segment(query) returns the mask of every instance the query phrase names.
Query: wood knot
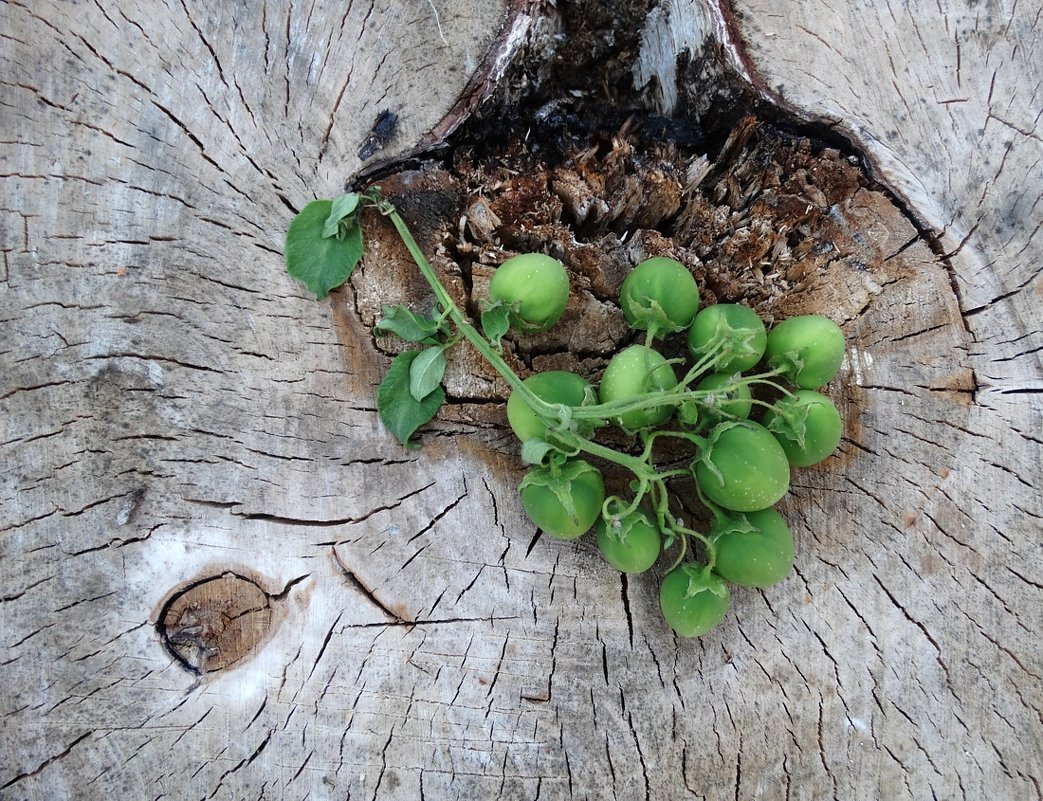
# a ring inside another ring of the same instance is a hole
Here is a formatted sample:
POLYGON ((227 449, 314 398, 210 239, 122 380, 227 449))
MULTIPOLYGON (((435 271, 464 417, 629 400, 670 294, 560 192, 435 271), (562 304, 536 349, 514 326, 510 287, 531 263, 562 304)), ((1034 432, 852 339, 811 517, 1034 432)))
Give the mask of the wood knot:
POLYGON ((175 592, 162 610, 157 627, 165 647, 185 669, 197 674, 219 671, 233 665, 252 653, 264 641, 272 623, 272 610, 270 596, 252 580, 232 573, 227 573, 194 582, 175 592))

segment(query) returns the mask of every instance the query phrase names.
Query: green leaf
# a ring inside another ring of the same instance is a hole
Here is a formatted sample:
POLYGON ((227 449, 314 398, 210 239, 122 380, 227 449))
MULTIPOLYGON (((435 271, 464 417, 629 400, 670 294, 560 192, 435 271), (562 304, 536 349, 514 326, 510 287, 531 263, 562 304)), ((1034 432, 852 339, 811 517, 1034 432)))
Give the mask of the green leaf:
POLYGON ((650 339, 657 339, 666 333, 675 333, 686 327, 675 325, 660 303, 654 299, 648 298, 641 303, 630 307, 635 321, 632 326, 637 329, 647 331, 650 339))
POLYGON ((617 514, 606 519, 605 533, 609 539, 619 542, 623 542, 629 529, 625 530, 623 521, 617 514))
POLYGON ((543 440, 537 438, 533 438, 523 442, 521 450, 521 457, 524 463, 534 465, 541 464, 548 453, 556 450, 554 446, 543 440))
POLYGON ((344 238, 324 238, 322 232, 332 207, 332 202, 328 200, 317 200, 307 205, 291 222, 287 232, 284 249, 287 272, 302 282, 320 299, 326 297, 330 290, 343 284, 349 277, 363 255, 362 229, 357 220, 344 238))
POLYGON ((732 421, 716 425, 710 433, 710 435, 703 445, 699 447, 699 452, 695 461, 692 465, 692 472, 695 473, 695 464, 700 461, 717 480, 722 487, 724 484, 724 477, 712 459, 713 448, 717 441, 724 432, 739 424, 732 421))
POLYGON ((377 392, 377 407, 378 415, 382 423, 399 441, 408 446, 410 438, 417 429, 432 419, 444 401, 445 395, 444 390, 439 386, 420 401, 416 400, 410 392, 412 362, 424 351, 407 351, 396 356, 377 392))
POLYGON ((439 386, 447 366, 447 362, 443 346, 433 346, 418 353, 411 363, 409 375, 410 379, 409 392, 416 401, 421 402, 439 386))
POLYGON ((383 306, 383 317, 376 323, 375 331, 392 333, 406 341, 436 344, 434 335, 441 329, 438 321, 430 317, 416 313, 403 306, 383 306))
POLYGON ((497 302, 481 312, 481 325, 484 333, 493 345, 498 347, 500 339, 506 334, 510 326, 510 307, 502 302, 497 302))
POLYGON ((627 542, 635 526, 653 525, 653 519, 646 511, 639 507, 624 515, 613 514, 606 518, 605 534, 611 539, 623 543, 627 542))
POLYGON ((325 221, 322 232, 322 237, 327 238, 334 237, 343 238, 341 222, 348 222, 348 218, 355 213, 360 201, 359 195, 355 193, 348 193, 337 198, 333 201, 329 215, 325 221))

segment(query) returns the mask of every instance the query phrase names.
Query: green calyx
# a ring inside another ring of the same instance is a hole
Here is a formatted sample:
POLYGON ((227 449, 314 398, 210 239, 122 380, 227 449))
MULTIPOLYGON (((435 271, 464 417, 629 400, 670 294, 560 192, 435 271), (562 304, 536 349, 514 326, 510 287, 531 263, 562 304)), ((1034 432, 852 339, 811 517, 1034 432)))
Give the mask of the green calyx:
POLYGON ((727 599, 729 595, 726 583, 707 565, 700 565, 689 563, 681 567, 688 579, 685 597, 693 598, 704 592, 710 593, 718 598, 727 599))

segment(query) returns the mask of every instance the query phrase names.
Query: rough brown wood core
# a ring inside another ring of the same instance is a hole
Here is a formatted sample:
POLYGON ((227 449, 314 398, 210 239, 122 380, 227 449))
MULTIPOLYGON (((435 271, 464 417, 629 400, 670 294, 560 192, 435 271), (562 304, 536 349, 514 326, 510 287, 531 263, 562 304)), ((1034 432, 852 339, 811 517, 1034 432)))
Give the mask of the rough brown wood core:
POLYGON ((177 591, 164 607, 158 627, 164 645, 181 665, 192 672, 201 674, 225 669, 250 655, 267 636, 272 622, 272 610, 269 597, 253 580, 231 573, 204 579, 177 591))
MULTIPOLYGON (((857 159, 804 137, 788 134, 749 115, 735 126, 712 162, 694 149, 642 136, 641 126, 628 124, 553 163, 539 157, 527 141, 511 140, 498 153, 478 155, 473 148, 462 147, 447 162, 433 162, 385 177, 379 185, 400 208, 458 304, 476 321, 496 265, 519 252, 542 251, 561 259, 570 273, 572 293, 563 321, 541 335, 510 334, 505 342, 505 357, 522 376, 541 370, 570 370, 596 382, 610 357, 638 337, 626 325, 618 305, 618 288, 633 265, 650 256, 671 256, 688 266, 696 277, 704 303, 724 302, 749 304, 769 322, 800 314, 824 313, 846 328, 851 353, 849 369, 830 389, 855 438, 864 404, 858 361, 886 342, 874 328, 860 325, 881 295, 886 301, 876 313, 893 314, 889 300, 912 285, 929 286, 930 305, 907 319, 910 329, 889 329, 895 343, 918 332, 926 317, 930 330, 959 344, 947 360, 931 356, 925 384, 950 396, 965 411, 976 387, 973 372, 960 362, 968 340, 944 270, 900 208, 859 168, 857 159)), ((338 305, 342 340, 354 339, 377 322, 385 305, 403 304, 427 314, 435 301, 390 225, 375 213, 367 222, 367 256, 338 305)), ((458 420, 465 405, 467 423, 502 424, 507 386, 475 352, 463 346, 453 351, 445 385, 452 403, 442 416, 458 420)), ((376 363, 408 346, 393 337, 370 337, 376 363)), ((669 356, 684 356, 682 335, 664 343, 669 356)))

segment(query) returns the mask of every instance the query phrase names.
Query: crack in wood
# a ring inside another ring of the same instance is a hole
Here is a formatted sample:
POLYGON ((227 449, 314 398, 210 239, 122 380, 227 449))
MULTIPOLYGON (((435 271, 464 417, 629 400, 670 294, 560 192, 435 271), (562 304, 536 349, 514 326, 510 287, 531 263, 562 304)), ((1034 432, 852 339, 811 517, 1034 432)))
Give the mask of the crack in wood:
MULTIPOLYGON (((357 768, 367 780, 341 789, 364 798, 373 792, 374 764, 360 764, 357 753, 375 735, 378 747, 386 736, 388 720, 395 720, 396 739, 386 753, 386 767, 403 777, 399 746, 416 736, 417 748, 427 748, 434 738, 458 737, 473 751, 461 757, 462 750, 452 757, 454 771, 440 773, 437 765, 421 759, 418 765, 421 797, 443 797, 447 780, 471 791, 474 787, 495 795, 497 784, 505 793, 546 798, 565 793, 565 780, 556 774, 568 774, 568 792, 582 799, 594 792, 594 781, 605 796, 639 793, 635 758, 618 751, 619 730, 626 731, 610 693, 595 694, 592 687, 574 687, 573 673, 584 676, 604 671, 607 688, 610 678, 626 682, 627 672, 674 688, 665 701, 653 692, 643 702, 627 688, 627 712, 642 739, 653 797, 665 797, 680 763, 682 776, 701 781, 727 769, 734 762, 737 732, 746 734, 741 745, 743 797, 752 793, 753 781, 765 771, 764 762, 784 755, 774 775, 797 797, 801 784, 829 792, 822 769, 832 770, 841 778, 840 796, 868 775, 898 793, 934 794, 940 798, 963 795, 973 799, 985 786, 1000 794, 1013 789, 1032 794, 1035 768, 1018 762, 1018 747, 1010 745, 1011 728, 1037 724, 1039 706, 1031 691, 1034 680, 998 649, 1006 647, 1026 666, 1035 672, 1030 641, 1023 643, 1025 627, 1036 623, 1024 615, 1018 625, 993 626, 1018 611, 1040 588, 1033 567, 1037 561, 1026 537, 1042 514, 1031 487, 1040 486, 1041 476, 1029 457, 1038 443, 1034 417, 1026 416, 1038 382, 1030 380, 1036 353, 1027 353, 1038 342, 1014 333, 996 332, 994 318, 1025 312, 1034 284, 1026 281, 1022 291, 985 307, 978 289, 969 294, 980 310, 973 321, 978 339, 970 360, 978 367, 995 356, 1004 360, 985 370, 990 383, 970 418, 949 412, 950 396, 967 394, 972 390, 932 386, 936 374, 925 370, 908 383, 899 377, 919 368, 901 360, 893 373, 878 359, 870 401, 853 411, 865 424, 864 435, 850 432, 844 462, 855 483, 837 480, 837 467, 828 465, 797 485, 796 510, 815 557, 776 595, 764 597, 764 606, 745 606, 726 657, 718 641, 692 646, 646 626, 645 618, 656 610, 644 584, 633 581, 619 588, 620 604, 576 560, 586 553, 568 553, 552 566, 556 577, 544 587, 552 556, 534 544, 541 538, 515 521, 517 503, 484 496, 501 488, 486 484, 486 492, 470 496, 481 501, 475 513, 507 539, 504 543, 478 543, 473 561, 442 561, 442 539, 447 547, 466 540, 449 531, 445 521, 422 540, 433 544, 409 566, 411 576, 422 564, 436 564, 453 577, 430 588, 415 588, 411 609, 428 609, 421 617, 429 619, 455 595, 442 587, 473 587, 467 611, 451 609, 440 620, 367 623, 356 628, 342 619, 322 657, 322 665, 301 665, 314 648, 295 655, 296 643, 288 642, 272 666, 272 690, 282 681, 283 698, 296 695, 309 666, 314 686, 307 689, 307 704, 290 716, 277 695, 272 701, 249 700, 238 714, 230 708, 218 718, 209 712, 223 684, 181 697, 183 676, 169 684, 169 677, 158 671, 147 680, 116 681, 123 670, 133 672, 138 635, 126 636, 126 644, 99 646, 116 632, 103 622, 96 640, 69 633, 63 625, 29 641, 32 647, 13 655, 10 672, 16 678, 40 670, 41 661, 62 654, 60 675, 45 669, 50 685, 38 695, 50 704, 65 695, 70 699, 53 714, 39 718, 41 730, 56 725, 56 715, 109 702, 117 694, 127 702, 112 705, 112 733, 106 733, 105 749, 115 749, 131 760, 129 768, 113 765, 107 773, 89 765, 87 749, 79 749, 68 762, 52 767, 65 775, 82 775, 86 794, 127 779, 151 750, 166 748, 174 739, 179 760, 184 754, 197 756, 179 772, 184 786, 195 792, 194 798, 211 792, 220 773, 244 756, 232 744, 211 742, 215 732, 244 725, 255 729, 243 746, 250 753, 267 729, 266 720, 278 716, 277 735, 249 768, 225 778, 221 791, 242 797, 278 796, 289 782, 296 782, 282 794, 288 798, 323 792, 314 773, 320 759, 338 781, 346 781, 357 768), (952 667, 962 703, 945 702, 942 682, 925 670, 918 683, 910 679, 924 659, 900 661, 914 652, 918 637, 908 646, 885 637, 888 668, 882 659, 877 635, 884 636, 874 610, 870 564, 875 564, 881 581, 893 585, 895 579, 909 584, 894 592, 947 650, 945 659, 952 667), (836 716, 841 703, 827 697, 825 703, 825 769, 814 758, 814 720, 800 724, 808 687, 831 686, 842 677, 847 690, 843 693, 851 721, 863 700, 870 711, 869 729, 873 741, 838 736, 836 716), (488 729, 470 728, 485 711, 470 698, 468 678, 477 663, 459 664, 458 643, 476 634, 471 660, 479 653, 478 639, 491 628, 487 654, 492 660, 505 632, 509 632, 512 650, 504 655, 488 729), (954 632, 980 647, 980 665, 956 664, 956 654, 966 649, 937 634, 947 619, 945 610, 956 611, 954 632), (965 693, 965 687, 1002 681, 1010 706, 997 706, 996 716, 965 693), (901 689, 905 700, 898 701, 911 712, 942 696, 945 712, 933 710, 915 724, 891 709, 885 715, 886 701, 901 689), (518 706, 527 690, 514 692, 521 678, 546 670, 547 647, 552 649, 546 702, 538 688, 518 706), (421 676, 428 676, 431 698, 456 694, 451 704, 428 702, 417 683, 415 704, 395 694, 421 676), (768 723, 781 723, 779 743, 759 741, 750 718, 753 706, 768 723), (525 613, 503 623, 469 613, 478 597, 506 615, 525 613), (914 729, 919 742, 948 775, 944 781, 932 771, 922 771, 922 755, 907 737, 914 729), (939 458, 954 468, 954 478, 936 496, 931 491, 938 479, 933 476, 939 458), (608 732, 603 754, 596 734, 583 760, 582 727, 594 720, 599 733, 608 732), (155 710, 141 710, 147 698, 156 698, 156 706, 172 710, 159 725, 138 728, 155 710), (866 652, 866 664, 853 665, 841 660, 849 637, 866 652), (366 701, 389 689, 380 703, 395 710, 383 719, 364 712, 366 701), (479 758, 486 758, 478 742, 495 737, 499 748, 486 769, 475 767, 479 758), (1004 549, 1007 556, 998 564, 988 561, 984 569, 968 577, 967 571, 980 569, 974 560, 1004 549), (627 615, 631 646, 638 627, 646 648, 628 648, 620 625, 627 615), (820 621, 818 638, 798 629, 794 621, 804 619, 820 621), (697 729, 706 740, 689 739, 683 746, 670 739, 671 731, 688 736, 697 729), (504 583, 481 572, 498 564, 504 572, 504 583), (922 560, 937 558, 939 573, 926 575, 922 560), (908 509, 918 513, 910 528, 901 528, 901 517, 908 509), (937 592, 937 604, 918 606, 924 592, 937 592), (429 625, 429 638, 419 646, 415 627, 429 625), (540 736, 537 753, 524 751, 523 744, 540 736), (962 761, 950 771, 946 755, 960 754, 962 761), (663 734, 648 729, 648 720, 662 721, 663 734), (391 681, 383 659, 397 659, 391 681), (989 737, 999 744, 998 755, 983 746, 989 737), (726 719, 720 698, 727 695, 732 706, 726 719), (566 743, 564 772, 556 749, 566 743), (590 639, 590 623, 601 623, 596 639, 590 639), (895 409, 903 409, 899 430, 894 429, 895 409), (176 699, 168 703, 162 694, 174 686, 176 699), (95 684, 76 685, 88 673, 95 677, 95 684), (896 755, 905 761, 897 770, 888 760, 896 755), (819 654, 821 658, 798 660, 793 654, 819 654), (783 711, 771 705, 781 700, 794 706, 783 711), (616 616, 614 623, 595 611, 609 610, 616 616), (340 727, 328 744, 323 739, 333 726, 340 727), (997 641, 987 645, 977 635, 987 633, 997 641), (964 744, 973 743, 970 756, 961 757, 964 744), (693 704, 708 689, 711 701, 693 704), (351 720, 344 724, 341 711, 350 707, 351 720), (788 719, 792 743, 782 733, 788 719), (868 654, 866 631, 876 656, 868 654), (858 484, 872 491, 875 498, 861 492, 858 484), (616 759, 611 775, 605 760, 616 759), (1009 461, 1001 453, 1020 453, 1009 461), (672 728, 664 710, 672 710, 672 728), (277 778, 269 769, 282 766, 277 778), (950 457, 960 456, 959 470, 950 457), (412 638, 402 651, 399 642, 412 638), (977 456, 989 448, 987 460, 977 456), (557 605, 548 613, 549 598, 557 605), (768 682, 767 674, 775 674, 775 683, 768 682), (397 657, 410 655, 410 664, 397 657)), ((113 93, 133 88, 133 73, 143 77, 153 93, 207 145, 211 155, 225 168, 228 182, 214 181, 213 169, 195 154, 197 145, 148 105, 148 94, 133 93, 143 105, 138 123, 114 124, 111 113, 99 108, 84 113, 83 126, 69 119, 83 102, 51 89, 51 85, 24 76, 12 79, 46 87, 49 100, 72 111, 42 107, 40 113, 68 122, 68 140, 76 146, 94 145, 92 159, 104 164, 104 153, 126 153, 122 142, 157 148, 156 164, 150 165, 141 148, 109 176, 70 163, 64 168, 74 177, 7 179, 16 194, 49 198, 48 187, 82 188, 104 201, 123 195, 144 212, 161 205, 174 210, 174 217, 154 246, 167 242, 186 262, 175 266, 185 281, 202 282, 207 276, 203 260, 216 257, 205 245, 208 235, 231 241, 263 261, 265 281, 251 285, 247 264, 240 279, 204 282, 205 300, 175 283, 171 308, 197 308, 202 317, 133 313, 144 301, 139 292, 154 298, 176 277, 173 262, 164 266, 170 251, 152 251, 145 228, 102 219, 94 240, 84 231, 60 232, 47 215, 34 214, 31 201, 24 217, 10 216, 11 242, 3 245, 8 291, 42 304, 35 315, 25 315, 26 334, 18 332, 22 318, 10 316, 15 334, 0 358, 25 358, 66 370, 94 339, 83 331, 124 336, 133 323, 147 342, 158 342, 165 329, 207 338, 213 332, 223 363, 187 357, 200 364, 216 364, 233 376, 249 361, 263 361, 271 380, 248 382, 246 389, 211 379, 227 377, 176 369, 177 387, 162 392, 161 422, 149 418, 137 428, 143 408, 130 388, 117 399, 120 425, 97 415, 75 420, 67 412, 84 388, 82 381, 58 384, 39 393, 14 393, 4 403, 14 404, 16 414, 48 415, 51 423, 29 422, 15 431, 19 445, 11 447, 12 465, 32 465, 32 476, 19 477, 13 468, 4 498, 8 511, 5 527, 17 518, 29 518, 4 531, 19 555, 35 553, 39 560, 92 546, 77 557, 62 559, 60 591, 40 571, 12 579, 6 600, 4 620, 13 622, 9 636, 14 640, 40 623, 28 620, 29 608, 101 609, 100 617, 124 616, 130 603, 123 592, 105 596, 121 580, 132 589, 146 580, 135 572, 143 563, 165 564, 171 548, 183 549, 197 556, 212 545, 191 530, 199 514, 213 523, 216 542, 270 525, 283 542, 270 558, 316 559, 307 544, 318 536, 302 525, 306 503, 287 500, 307 473, 340 489, 365 465, 383 462, 378 455, 391 450, 373 443, 378 441, 361 415, 373 413, 357 400, 345 400, 344 384, 365 383, 352 371, 315 376, 292 386, 293 371, 279 367, 304 357, 309 348, 329 355, 329 332, 321 326, 326 311, 308 312, 302 297, 279 297, 285 286, 265 271, 279 252, 272 230, 294 209, 312 166, 308 148, 314 146, 329 120, 326 115, 337 92, 343 72, 322 86, 309 87, 322 101, 309 118, 302 75, 286 65, 285 107, 292 112, 283 131, 275 131, 282 116, 281 19, 274 19, 262 8, 258 19, 236 30, 236 41, 256 41, 258 58, 270 83, 255 94, 252 86, 209 91, 204 100, 201 90, 219 84, 214 66, 200 59, 211 73, 211 82, 170 57, 159 37, 144 32, 154 29, 143 15, 139 26, 111 8, 108 15, 148 53, 166 59, 170 76, 184 87, 184 98, 144 71, 142 58, 124 47, 114 52, 98 46, 98 30, 109 25, 88 5, 82 19, 64 19, 62 25, 32 22, 24 5, 10 3, 11 17, 24 32, 16 37, 91 78, 112 72, 113 93), (166 466, 157 470, 139 466, 133 475, 150 475, 150 503, 137 510, 128 541, 144 545, 120 555, 111 548, 93 548, 108 537, 74 538, 84 527, 118 514, 125 485, 108 483, 108 476, 124 469, 113 461, 145 454, 166 466), (242 180, 251 168, 237 152, 232 124, 243 118, 240 112, 222 114, 223 102, 231 108, 247 108, 257 121, 273 121, 267 145, 263 129, 253 141, 241 129, 243 142, 256 156, 255 162, 279 164, 267 177, 282 197, 275 197, 261 180, 255 187, 242 180), (80 282, 89 273, 92 281, 117 281, 111 265, 88 264, 114 252, 113 247, 140 254, 130 278, 142 280, 129 290, 125 284, 80 282), (133 177, 145 170, 171 187, 180 186, 181 160, 202 170, 201 187, 177 189, 182 199, 156 189, 154 184, 133 177), (214 515, 211 520, 205 506, 180 503, 180 495, 242 499, 223 508, 234 514, 274 514, 272 520, 214 515), (115 501, 90 511, 82 519, 61 518, 58 507, 41 516, 56 497, 65 510, 111 495, 115 501), (96 476, 100 487, 93 495, 66 495, 70 474, 96 476), (299 443, 280 430, 278 417, 288 407, 299 413, 299 443), (77 303, 85 298, 105 298, 111 312, 126 319, 109 319, 108 313, 92 312, 77 303), (337 439, 319 441, 306 459, 308 426, 317 426, 323 435, 335 431, 337 439), (272 421, 260 421, 260 408, 249 396, 267 387, 273 389, 266 407, 272 421), (62 322, 60 334, 49 335, 33 319, 53 318, 62 322), (82 565, 83 591, 71 592, 64 582, 82 565), (277 340, 295 317, 306 315, 298 334, 277 340), (92 59, 75 38, 81 30, 98 52, 92 59), (220 214, 203 210, 229 201, 242 209, 220 214), (232 468, 234 484, 209 483, 232 468), (47 280, 59 269, 77 277, 61 282, 47 280), (351 414, 352 405, 362 411, 346 423, 333 422, 331 418, 351 414), (284 165, 270 155, 290 144, 284 165), (256 343, 239 326, 256 324, 256 343), (62 340, 75 350, 48 354, 62 340), (274 208, 265 209, 258 196, 269 196, 274 208), (227 144, 215 145, 212 136, 224 134, 227 144), (212 454, 215 444, 235 454, 212 454), (235 322, 223 322, 225 314, 238 313, 235 322), (243 192, 253 193, 253 203, 244 203, 243 192), (66 431, 54 431, 55 421, 62 421, 66 431), (74 448, 63 447, 70 440, 83 441, 74 448), (105 70, 100 55, 113 62, 105 70), (161 238, 176 231, 179 240, 161 238), (72 249, 88 253, 80 259, 72 249)), ((858 324, 875 327, 865 334, 874 348, 888 348, 890 334, 917 358, 922 349, 935 348, 927 355, 964 359, 963 348, 933 341, 932 330, 942 336, 946 327, 917 315, 915 302, 924 292, 913 288, 911 276, 887 283, 887 293, 867 310, 905 307, 905 318, 862 319, 858 324)), ((41 153, 16 162, 19 173, 36 176, 60 172, 45 160, 63 151, 24 132, 8 138, 33 145, 17 145, 41 153)), ((304 25, 306 16, 321 29, 320 10, 295 6, 286 14, 286 60, 301 60, 297 42, 312 42, 304 25)), ((914 256, 927 239, 902 235, 882 250, 889 267, 914 256)), ((229 70, 232 39, 223 40, 209 18, 193 21, 229 70)), ((26 706, 24 692, 3 711, 10 725, 41 712, 26 706)), ((326 160, 340 146, 341 124, 348 141, 354 129, 339 117, 326 160)), ((472 432, 480 428, 453 422, 438 435, 440 447, 452 432, 472 432)), ((49 751, 39 750, 31 764, 65 746, 57 732, 49 736, 49 751)), ((0 393, 37 381, 12 372, 0 393)), ((50 773, 16 788, 30 795, 51 779, 50 773)), ((162 346, 122 345, 126 352, 162 352, 162 346)), ((161 776, 151 795, 169 793, 171 778, 161 776)), ((996 82, 996 110, 1003 115, 1003 76, 996 82)), ((434 496, 433 509, 441 509, 458 491, 434 496)), ((1008 286, 1021 282, 1026 274, 1010 267, 1008 286)), ((319 619, 318 639, 339 610, 319 619)), ((416 774, 396 792, 416 793, 416 774)), ((203 45, 193 46, 191 29, 182 31, 190 50, 202 52, 203 45)), ((366 578, 383 575, 384 562, 374 563, 366 578)), ((1009 267, 999 265, 982 267, 983 276, 1009 267)), ((964 44, 963 82, 970 81, 964 44)), ((319 36, 316 51, 322 59, 328 55, 319 36)), ((973 238, 956 258, 963 258, 975 244, 973 238)), ((93 214, 88 208, 72 204, 78 214, 93 214)), ((350 548, 339 548, 341 557, 353 559, 350 548)), ((963 96, 939 93, 934 100, 963 96)), ((28 90, 17 90, 25 99, 33 101, 28 90)), ((386 776, 380 789, 391 794, 386 776)), ((371 37, 378 18, 369 19, 371 37)), ((12 49, 26 47, 5 39, 12 49)), ((394 69, 392 55, 384 69, 394 69)), ((231 83, 234 69, 223 76, 231 83)), ((986 219, 975 238, 990 224, 986 219)), ((300 577, 300 571, 279 574, 300 577)), ((727 778, 719 785, 729 792, 727 778)), ((339 20, 347 11, 336 9, 339 20)), ((338 517, 336 512, 315 517, 338 517)))
POLYGON ((62 751, 46 759, 35 768, 17 775, 0 787, 0 790, 5 790, 21 782, 34 778, 40 774, 53 764, 69 756, 78 745, 93 735, 94 731, 89 731, 77 737, 62 751))

